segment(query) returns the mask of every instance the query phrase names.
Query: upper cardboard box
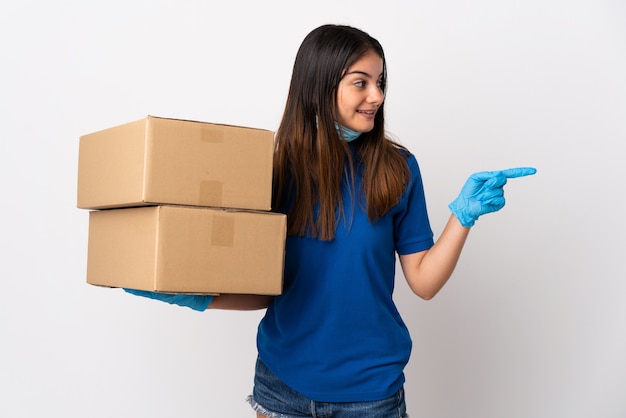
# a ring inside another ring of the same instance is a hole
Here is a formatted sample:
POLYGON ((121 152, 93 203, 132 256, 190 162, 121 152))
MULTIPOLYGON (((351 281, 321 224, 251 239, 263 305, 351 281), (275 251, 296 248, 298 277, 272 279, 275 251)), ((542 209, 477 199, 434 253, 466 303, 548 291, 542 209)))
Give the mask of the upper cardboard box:
POLYGON ((274 132, 267 130, 149 116, 143 119, 86 135, 80 137, 79 151, 77 207, 84 209, 101 209, 166 204, 173 204, 259 210, 271 210, 272 165, 274 132))

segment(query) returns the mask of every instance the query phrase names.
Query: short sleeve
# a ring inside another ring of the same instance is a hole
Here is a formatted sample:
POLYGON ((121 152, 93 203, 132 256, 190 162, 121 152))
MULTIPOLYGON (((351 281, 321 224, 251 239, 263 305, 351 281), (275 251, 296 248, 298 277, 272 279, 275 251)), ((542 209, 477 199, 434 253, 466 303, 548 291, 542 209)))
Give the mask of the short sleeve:
POLYGON ((414 155, 408 153, 407 160, 411 175, 410 180, 397 206, 398 210, 394 217, 394 228, 396 252, 400 255, 404 255, 419 252, 431 248, 434 244, 433 233, 430 224, 427 209, 423 183, 418 163, 414 155))

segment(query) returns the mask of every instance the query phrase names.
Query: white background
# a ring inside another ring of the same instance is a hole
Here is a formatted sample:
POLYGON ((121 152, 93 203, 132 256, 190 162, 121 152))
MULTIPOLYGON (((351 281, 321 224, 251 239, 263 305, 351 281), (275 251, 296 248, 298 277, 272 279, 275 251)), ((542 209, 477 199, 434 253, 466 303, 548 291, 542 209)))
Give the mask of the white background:
POLYGON ((122 290, 96 288, 85 283, 88 213, 75 208, 78 136, 151 115, 277 129, 297 48, 307 32, 324 23, 349 23, 376 36, 386 49, 389 73, 386 128, 415 153, 423 171, 432 225, 438 235, 448 216, 447 204, 455 197, 469 173, 529 164, 538 168, 536 176, 511 180, 506 189, 508 204, 501 212, 481 218, 472 232, 454 277, 434 300, 426 302, 412 295, 399 273, 396 298, 414 339, 414 353, 406 371, 408 407, 412 417, 445 418, 622 418, 626 416, 626 216, 623 145, 626 132, 626 7, 621 0, 420 0, 412 2, 319 0, 314 2, 244 1, 4 1, 0 7, 0 58, 1 178, 0 417, 253 417, 245 399, 252 387, 256 327, 263 312, 196 312, 125 294, 122 290))

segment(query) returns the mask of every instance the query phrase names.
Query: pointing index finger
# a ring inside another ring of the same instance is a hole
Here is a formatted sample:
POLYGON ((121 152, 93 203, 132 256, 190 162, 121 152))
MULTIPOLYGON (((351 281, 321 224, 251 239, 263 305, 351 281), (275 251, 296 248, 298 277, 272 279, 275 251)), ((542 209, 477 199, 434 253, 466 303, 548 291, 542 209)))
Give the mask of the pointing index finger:
POLYGON ((535 174, 537 170, 535 168, 531 167, 519 167, 517 168, 511 168, 503 170, 502 169, 499 173, 504 176, 508 178, 514 178, 526 176, 535 174))

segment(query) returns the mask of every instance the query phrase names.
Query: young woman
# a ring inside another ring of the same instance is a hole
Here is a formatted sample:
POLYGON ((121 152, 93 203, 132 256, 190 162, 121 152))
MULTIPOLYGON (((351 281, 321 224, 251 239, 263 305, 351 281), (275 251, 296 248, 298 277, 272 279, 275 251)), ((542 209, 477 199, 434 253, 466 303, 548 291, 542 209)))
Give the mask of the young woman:
POLYGON ((297 54, 283 118, 277 131, 274 170, 274 209, 287 214, 288 229, 283 293, 278 297, 227 295, 217 297, 169 296, 134 291, 130 292, 202 310, 207 308, 236 309, 268 308, 258 330, 258 352, 254 390, 249 401, 259 417, 377 417, 406 417, 403 370, 409 359, 412 344, 409 333, 392 300, 397 253, 407 283, 416 295, 428 300, 435 296, 452 274, 471 227, 479 216, 504 207, 503 187, 508 178, 534 174, 533 167, 472 174, 449 208, 452 213, 440 237, 435 242, 428 218, 421 176, 416 159, 408 150, 384 136, 384 104, 387 73, 384 52, 378 41, 362 31, 349 26, 324 25, 307 34, 297 54))

